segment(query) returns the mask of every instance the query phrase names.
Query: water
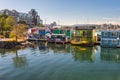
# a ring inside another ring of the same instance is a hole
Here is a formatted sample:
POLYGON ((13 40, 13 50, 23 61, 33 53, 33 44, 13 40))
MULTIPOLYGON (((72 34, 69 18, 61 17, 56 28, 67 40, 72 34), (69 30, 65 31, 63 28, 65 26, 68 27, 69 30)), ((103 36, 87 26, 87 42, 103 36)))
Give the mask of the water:
POLYGON ((90 47, 84 47, 67 45, 56 44, 49 44, 46 46, 42 46, 45 44, 37 43, 34 46, 25 48, 26 49, 11 50, 7 50, 1 49, 0 52, 0 80, 120 80, 120 49, 118 48, 101 48, 100 46, 90 47))

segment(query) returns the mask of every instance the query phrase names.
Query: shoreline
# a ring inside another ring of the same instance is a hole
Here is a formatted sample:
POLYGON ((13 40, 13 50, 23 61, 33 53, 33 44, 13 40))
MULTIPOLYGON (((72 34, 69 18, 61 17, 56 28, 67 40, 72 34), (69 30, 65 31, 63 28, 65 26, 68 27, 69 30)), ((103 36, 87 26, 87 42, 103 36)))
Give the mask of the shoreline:
POLYGON ((15 39, 9 38, 2 38, 4 39, 0 39, 0 45, 1 43, 0 48, 8 49, 15 48, 19 48, 27 46, 25 45, 23 45, 21 44, 26 42, 26 40, 20 39, 17 40, 17 43, 15 39))

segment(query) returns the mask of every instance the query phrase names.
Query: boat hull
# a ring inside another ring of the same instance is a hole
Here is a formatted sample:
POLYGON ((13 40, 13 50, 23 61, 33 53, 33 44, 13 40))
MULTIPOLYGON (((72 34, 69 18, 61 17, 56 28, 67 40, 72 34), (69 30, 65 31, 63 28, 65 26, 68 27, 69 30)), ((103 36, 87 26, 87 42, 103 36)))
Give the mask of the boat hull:
POLYGON ((82 46, 94 46, 94 43, 90 43, 85 41, 71 41, 72 46, 73 45, 82 46))

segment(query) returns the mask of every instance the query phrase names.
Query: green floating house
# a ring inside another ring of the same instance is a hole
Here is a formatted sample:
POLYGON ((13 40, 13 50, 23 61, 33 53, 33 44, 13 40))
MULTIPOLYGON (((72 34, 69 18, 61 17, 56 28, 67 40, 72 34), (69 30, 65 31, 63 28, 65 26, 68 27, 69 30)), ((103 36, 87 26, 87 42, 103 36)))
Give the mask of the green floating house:
POLYGON ((53 34, 65 34, 70 40, 72 37, 73 31, 69 29, 54 29, 53 32, 53 34))
POLYGON ((97 37, 95 29, 89 28, 82 28, 76 27, 75 30, 73 40, 72 39, 71 44, 78 45, 83 45, 84 47, 84 45, 88 46, 92 46, 97 40, 97 37))

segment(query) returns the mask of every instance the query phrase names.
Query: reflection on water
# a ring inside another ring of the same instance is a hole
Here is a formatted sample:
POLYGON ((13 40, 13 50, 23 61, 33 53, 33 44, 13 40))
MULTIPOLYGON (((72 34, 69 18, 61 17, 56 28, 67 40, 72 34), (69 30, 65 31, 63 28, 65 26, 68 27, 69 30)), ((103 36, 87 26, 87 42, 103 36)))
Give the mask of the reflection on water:
POLYGON ((46 54, 49 52, 49 48, 46 43, 41 42, 37 42, 37 45, 38 47, 41 52, 41 53, 46 54))
POLYGON ((106 61, 111 61, 120 62, 120 49, 118 48, 111 48, 105 49, 107 48, 101 48, 101 60, 106 61))
POLYGON ((64 53, 62 54, 70 53, 70 48, 71 48, 70 44, 58 44, 52 45, 54 44, 48 44, 48 45, 51 50, 54 50, 52 51, 56 54, 64 53))
POLYGON ((0 53, 1 57, 4 57, 8 54, 12 54, 16 53, 17 50, 15 49, 0 49, 0 53))
POLYGON ((23 67, 27 65, 27 61, 25 56, 24 55, 20 56, 19 55, 17 50, 16 52, 16 56, 14 57, 13 58, 14 63, 15 67, 23 67))
POLYGON ((24 49, 12 50, 0 49, 0 79, 19 80, 119 80, 120 78, 120 63, 119 65, 120 57, 120 49, 118 48, 101 48, 100 46, 88 47, 73 46, 69 44, 49 44, 38 42, 33 42, 33 45, 30 46, 24 49))
POLYGON ((88 61, 94 62, 95 58, 94 49, 96 48, 92 47, 84 47, 76 46, 72 46, 72 53, 75 59, 75 60, 88 61))
POLYGON ((14 55, 12 58, 13 62, 15 67, 23 67, 27 65, 26 56, 22 55, 19 55, 18 50, 19 52, 19 49, 15 50, 17 49, 0 49, 0 53, 1 57, 6 57, 10 55, 14 55))

